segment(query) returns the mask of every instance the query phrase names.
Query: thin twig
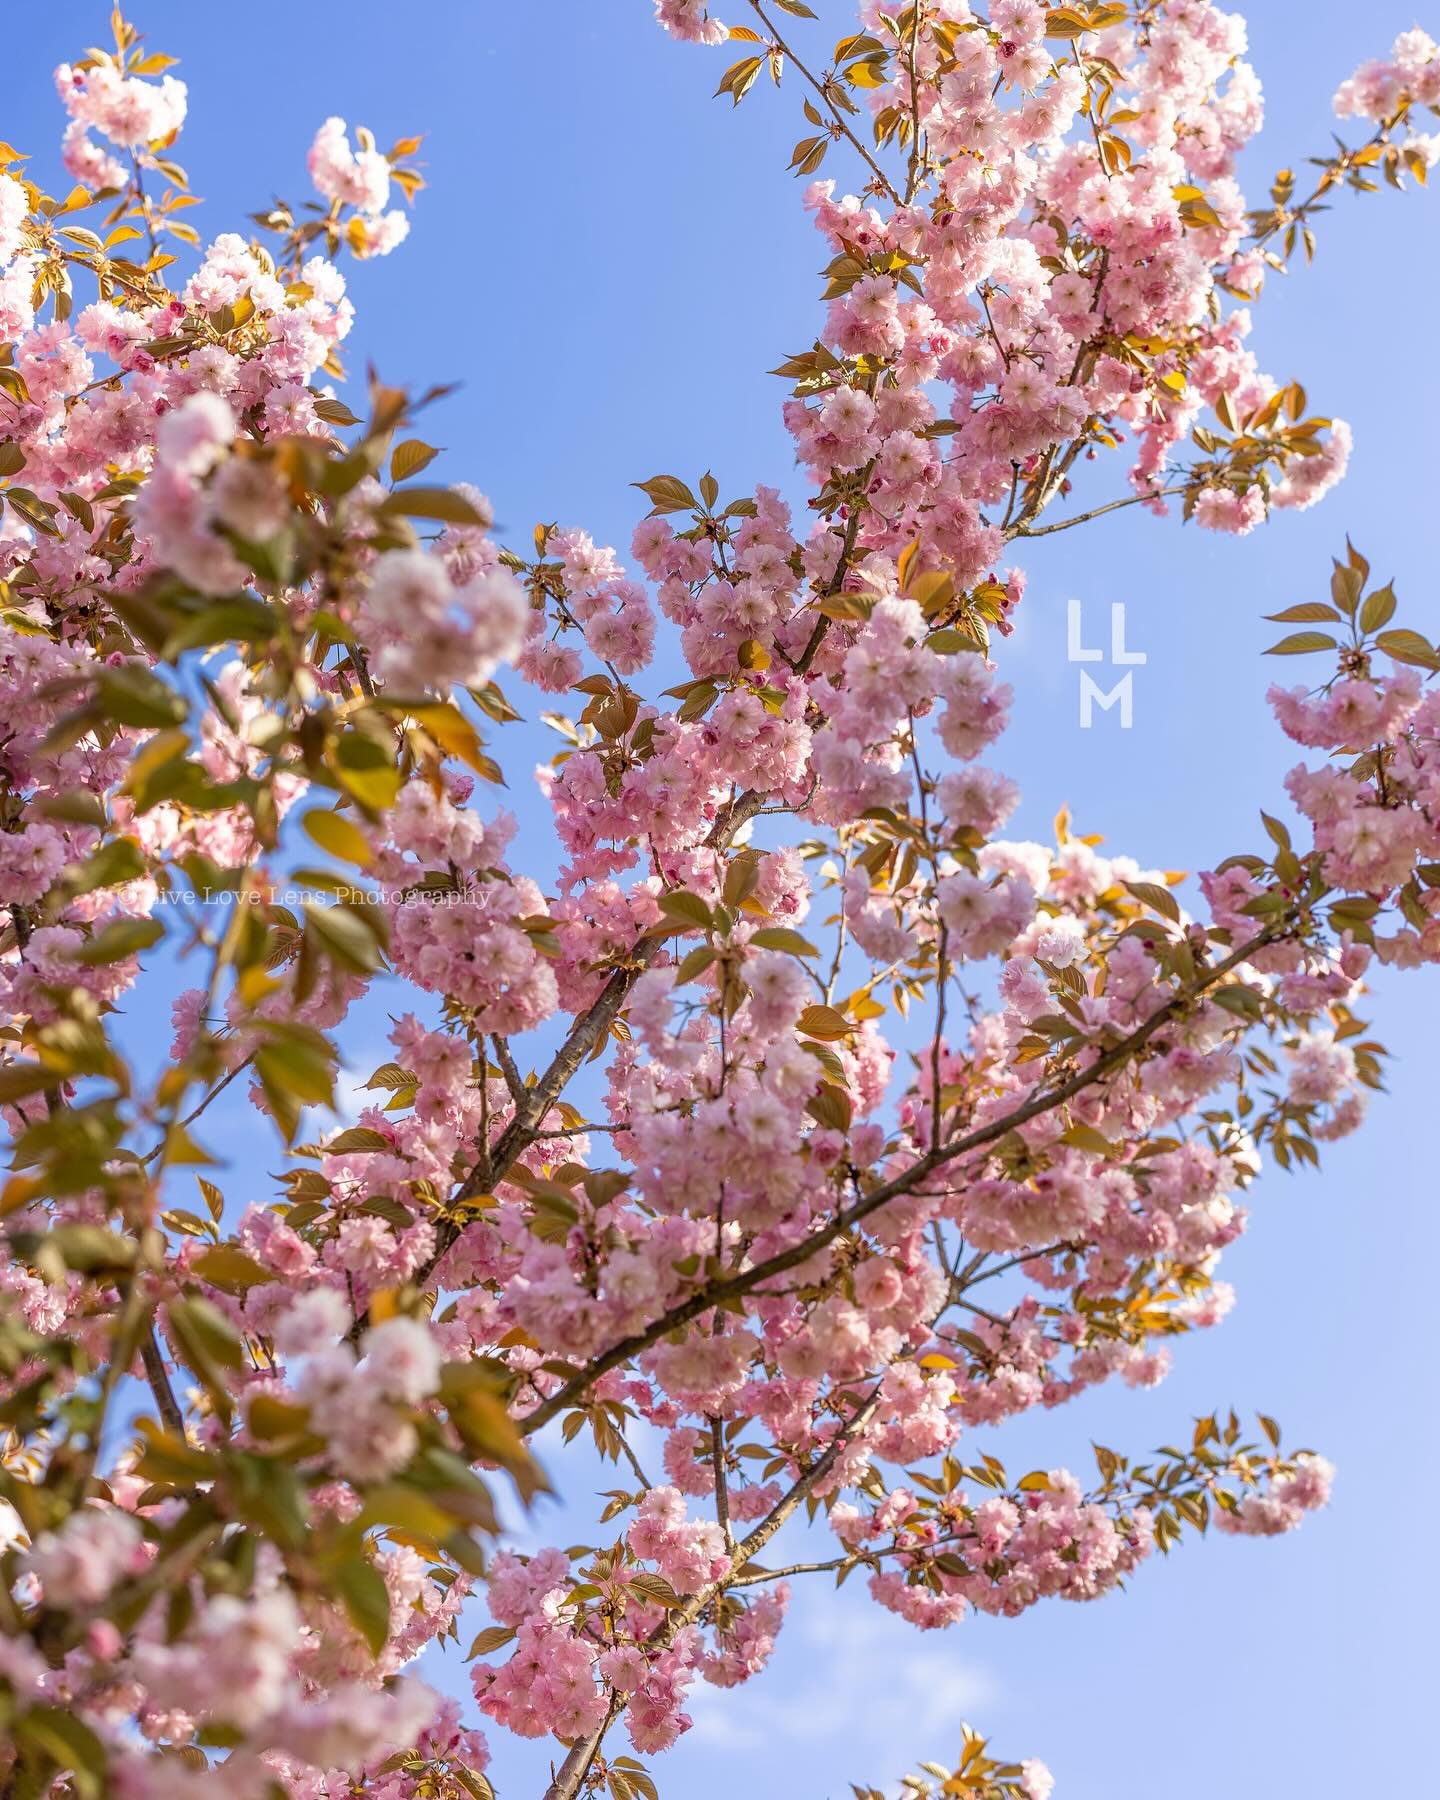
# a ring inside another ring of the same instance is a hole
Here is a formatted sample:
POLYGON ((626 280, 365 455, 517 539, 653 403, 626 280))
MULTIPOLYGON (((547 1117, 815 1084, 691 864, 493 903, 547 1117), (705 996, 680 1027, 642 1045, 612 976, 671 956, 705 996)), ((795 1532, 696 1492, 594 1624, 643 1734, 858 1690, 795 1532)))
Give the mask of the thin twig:
MULTIPOLYGON (((179 1128, 184 1129, 200 1117, 209 1106, 254 1060, 254 1052, 225 1074, 186 1117, 179 1121, 179 1128)), ((143 1164, 149 1164, 163 1153, 168 1139, 168 1130, 166 1136, 141 1160, 143 1164)))
POLYGON ((716 1515, 723 1532, 727 1550, 733 1552, 734 1542, 729 1509, 727 1473, 724 1460, 723 1423, 719 1417, 710 1415, 709 1420, 715 1480, 716 1515))
POLYGON ((1112 501, 1065 520, 1042 525, 1017 524, 1006 531, 1007 539, 1039 537, 1068 529, 1119 509, 1186 493, 1189 484, 1182 485, 1129 496, 1112 501))
POLYGON ((871 170, 884 193, 897 206, 902 204, 899 194, 871 153, 851 128, 832 98, 827 85, 815 76, 782 37, 758 0, 750 0, 751 7, 764 24, 778 50, 789 59, 797 71, 816 93, 831 115, 836 127, 850 143, 871 170))

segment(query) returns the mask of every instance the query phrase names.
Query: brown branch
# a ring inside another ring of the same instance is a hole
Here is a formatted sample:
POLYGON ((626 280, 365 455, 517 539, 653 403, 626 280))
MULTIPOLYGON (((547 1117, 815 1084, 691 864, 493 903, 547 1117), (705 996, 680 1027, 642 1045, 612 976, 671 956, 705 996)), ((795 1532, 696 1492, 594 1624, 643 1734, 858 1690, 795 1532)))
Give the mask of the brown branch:
POLYGON ((132 181, 139 210, 144 223, 150 257, 156 257, 160 248, 150 201, 145 188, 143 173, 139 152, 131 149, 132 181))
POLYGON ((1159 499, 1177 496, 1186 492, 1189 484, 1182 485, 1129 496, 1112 501, 1070 518, 1044 525, 1033 526, 1020 522, 1005 531, 1007 542, 1016 538, 1034 538, 1065 530, 1119 509, 1159 499))
MULTIPOLYGON (((178 1122, 181 1129, 186 1128, 203 1114, 209 1106, 254 1060, 254 1052, 229 1071, 207 1093, 191 1112, 178 1122)), ((148 1164, 163 1154, 168 1141, 168 1132, 157 1145, 141 1159, 142 1164, 148 1164)))
POLYGON ((768 31, 775 47, 788 58, 802 77, 818 95, 833 119, 835 126, 850 143, 871 170, 884 193, 897 206, 902 204, 899 194, 871 153, 851 128, 831 96, 828 85, 815 76, 782 37, 758 0, 750 0, 750 4, 768 31))
POLYGON ((951 1544, 974 1543, 974 1531, 964 1531, 933 1539, 906 1542, 855 1552, 825 1561, 793 1564, 773 1569, 759 1569, 736 1577, 729 1586, 751 1586, 796 1575, 826 1572, 835 1572, 873 1563, 884 1557, 928 1555, 951 1544))
POLYGON ((636 1453, 621 1429, 615 1427, 615 1435, 629 1465, 644 1489, 649 1490, 654 1485, 647 1475, 636 1453))
POLYGON ((186 1434, 183 1414, 171 1387, 153 1324, 141 1339, 140 1352, 147 1379, 162 1419, 168 1430, 183 1440, 186 1434))
POLYGON ((513 1100, 518 1104, 524 1100, 526 1093, 525 1084, 504 1037, 497 1033, 491 1039, 506 1086, 513 1100))
MULTIPOLYGON (((491 1150, 491 1181, 499 1181, 534 1139, 533 1135, 550 1108, 616 1018, 636 981, 662 953, 663 939, 653 939, 633 966, 614 971, 598 998, 576 1024, 539 1081, 525 1092, 525 1098, 491 1150)), ((737 830, 760 808, 765 796, 755 790, 746 790, 722 813, 706 839, 706 848, 724 848, 737 830)), ((473 1191, 468 1180, 458 1197, 467 1198, 473 1191)))
POLYGON ((917 61, 918 55, 918 36, 921 14, 920 0, 914 0, 911 23, 908 63, 910 82, 910 105, 911 139, 905 200, 907 205, 912 203, 923 181, 928 153, 928 142, 922 154, 917 61))
MULTIPOLYGON (((1342 145, 1340 152, 1323 163, 1321 176, 1312 192, 1298 204, 1275 205, 1268 215, 1260 211, 1250 214, 1251 218, 1266 221, 1248 234, 1248 241, 1263 244, 1293 226, 1303 223, 1318 207, 1320 200, 1356 168, 1371 166, 1360 160, 1368 150, 1387 143, 1390 134, 1409 114, 1411 103, 1407 97, 1394 113, 1379 122, 1375 131, 1365 144, 1351 150, 1342 145)), ((1283 259, 1284 272, 1288 272, 1289 250, 1283 259)))
POLYGON ((727 1550, 734 1550, 734 1541, 729 1508, 727 1473, 724 1460, 723 1421, 717 1416, 709 1416, 709 1422, 715 1481, 716 1516, 722 1530, 727 1550))
POLYGON ((623 1710, 624 1700, 620 1694, 614 1692, 605 1718, 596 1730, 573 1746, 545 1791, 544 1800, 571 1800, 578 1794, 593 1761, 608 1730, 623 1710))
MULTIPOLYGON (((25 906, 17 902, 9 906, 18 952, 22 961, 28 962, 27 950, 33 934, 34 926, 28 910, 25 906)), ((58 1083, 46 1087, 43 1092, 47 1113, 52 1116, 64 1107, 64 1099, 61 1087, 58 1083)), ((25 1119, 26 1115, 21 1111, 20 1118, 25 1119)), ((19 829, 18 820, 14 829, 19 829)))

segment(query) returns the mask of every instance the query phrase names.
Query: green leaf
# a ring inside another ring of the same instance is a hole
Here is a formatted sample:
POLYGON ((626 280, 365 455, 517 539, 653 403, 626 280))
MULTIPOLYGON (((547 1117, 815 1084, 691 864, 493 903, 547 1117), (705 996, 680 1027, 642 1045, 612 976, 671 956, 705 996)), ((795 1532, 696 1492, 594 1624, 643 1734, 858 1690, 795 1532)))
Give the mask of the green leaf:
POLYGON ((675 926, 705 930, 711 929, 714 923, 711 908, 701 897, 683 890, 677 890, 659 895, 659 905, 668 923, 667 928, 675 926))
POLYGON ((216 1454, 198 1449, 177 1435, 165 1431, 152 1420, 141 1418, 137 1428, 145 1442, 142 1455, 135 1472, 146 1480, 171 1482, 188 1486, 199 1480, 213 1480, 220 1465, 216 1454))
POLYGON ((31 804, 31 810, 40 817, 91 826, 103 830, 107 821, 103 804, 97 796, 84 789, 74 789, 37 797, 31 804))
POLYGON ((1336 561, 1331 578, 1331 589, 1332 601, 1346 617, 1353 617, 1361 595, 1369 566, 1367 562, 1361 567, 1354 560, 1347 566, 1343 566, 1336 561))
POLYGON ((259 1078, 259 1083, 286 1143, 292 1143, 301 1122, 301 1103, 275 1065, 275 1059, 262 1050, 256 1052, 256 1074, 259 1078))
POLYGON ((372 811, 383 811, 395 802, 401 783, 394 745, 352 729, 340 736, 333 746, 333 763, 342 785, 355 798, 372 811))
MULTIPOLYGON (((448 1409, 450 1420, 472 1458, 480 1458, 500 1464, 510 1474, 527 1505, 537 1492, 550 1491, 547 1479, 527 1447, 499 1394, 492 1390, 488 1373, 473 1366, 450 1364, 442 1372, 441 1397, 448 1409)), ((490 1509, 490 1495, 481 1483, 485 1509, 490 1509)), ((494 1529, 483 1517, 476 1520, 486 1530, 494 1529)))
POLYGON ((467 1661, 487 1656, 506 1645, 516 1637, 516 1630, 502 1626, 492 1626, 481 1631, 472 1642, 466 1654, 467 1661))
POLYGON ((931 633, 925 640, 925 647, 938 654, 949 655, 964 652, 976 653, 983 647, 975 637, 957 629, 946 627, 931 633))
POLYGON ((716 959, 716 951, 707 944, 695 946, 676 966, 674 979, 677 986, 684 985, 696 980, 710 968, 716 959))
POLYGON ((730 908, 738 908, 753 894, 758 885, 761 871, 761 860, 758 854, 751 849, 740 852, 731 862, 725 874, 722 891, 723 902, 730 908))
POLYGON ((382 516, 402 516, 423 518, 460 526, 484 528, 491 522, 464 495, 450 488, 421 486, 395 489, 376 511, 382 516))
POLYGON ((266 602, 247 594, 228 599, 202 609, 187 618, 165 637, 160 653, 164 660, 173 662, 186 650, 209 647, 224 642, 266 643, 275 635, 277 622, 275 610, 266 602))
POLYGON ((1270 622, 1289 623, 1305 623, 1338 622, 1342 616, 1336 608, 1321 602, 1302 602, 1266 617, 1270 622))
POLYGON ((380 965, 380 946, 368 922, 355 912, 342 905, 327 906, 317 901, 305 901, 304 906, 305 917, 316 938, 333 960, 354 973, 371 973, 380 965))
POLYGON ((227 1317, 211 1302, 200 1296, 190 1296, 170 1301, 167 1307, 167 1315, 173 1328, 181 1326, 217 1363, 226 1368, 239 1369, 247 1363, 242 1341, 227 1317))
POLYGON ((1364 601, 1359 614, 1359 623, 1362 631, 1367 633, 1378 630, 1389 622, 1396 610, 1397 602, 1392 585, 1388 584, 1369 595, 1364 601))
POLYGON ((275 1394, 267 1391, 267 1384, 258 1384, 250 1390, 246 1413, 247 1425, 252 1438, 269 1443, 281 1439, 293 1439, 305 1436, 309 1427, 311 1409, 281 1399, 275 1394))
POLYGON ((1376 641, 1379 649, 1397 661, 1440 671, 1440 657, 1433 646, 1418 632, 1408 628, 1381 632, 1376 641))
POLYGON ((742 59, 731 66, 726 72, 716 92, 717 98, 720 94, 729 93, 737 106, 756 81, 765 60, 763 56, 753 56, 742 59))
POLYGON ((1253 989, 1243 984, 1228 984, 1211 990, 1209 997, 1214 1003, 1242 1018, 1252 1021, 1260 1017, 1262 1009, 1261 996, 1253 989))
POLYGON ((397 1063, 389 1062, 377 1069, 365 1085, 366 1091, 377 1090, 401 1091, 414 1089, 419 1085, 417 1076, 397 1063))
POLYGON ((1176 924, 1180 922, 1181 916, 1179 906, 1169 889, 1155 883, 1126 881, 1123 885, 1133 897, 1176 924))
POLYGON ((256 1054, 255 1067, 268 1103, 287 1140, 293 1140, 303 1104, 331 1105, 333 1098, 334 1071, 330 1062, 313 1050, 303 1045, 280 1042, 265 1045, 256 1054))
POLYGON ((355 823, 341 814, 316 808, 305 815, 302 823, 307 833, 320 848, 342 860, 364 867, 370 863, 373 853, 368 841, 355 823))
POLYGON ((216 1408, 228 1422, 233 1413, 234 1402, 226 1377, 226 1370, 237 1370, 246 1361, 243 1345, 224 1315, 208 1301, 198 1297, 180 1297, 169 1301, 165 1310, 171 1339, 179 1355, 204 1386, 216 1408))
POLYGON ((376 1656, 384 1649, 390 1630, 390 1598, 383 1576, 373 1563, 362 1555, 342 1562, 336 1571, 336 1584, 349 1618, 376 1656))
POLYGON ((685 510, 699 510, 699 503, 689 487, 675 476, 661 475, 647 481, 630 484, 645 493, 652 503, 652 516, 685 510))
POLYGON ((1291 838, 1288 828, 1280 821, 1267 814, 1262 810, 1260 816, 1267 832, 1281 850, 1289 850, 1291 846, 1291 838))
POLYGON ((505 785, 497 764, 483 752, 482 741, 471 722, 450 702, 409 702, 398 715, 413 718, 435 741, 446 755, 456 756, 490 780, 505 785))
POLYGON ((691 722, 703 716, 718 695, 718 688, 715 682, 710 680, 701 680, 689 685, 684 699, 675 716, 682 722, 691 722))
POLYGON ((329 397, 322 397, 315 402, 315 412, 324 422, 344 428, 355 425, 361 422, 349 407, 339 400, 329 397))
POLYGON ((9 1063, 0 1068, 0 1105, 10 1105, 57 1083, 55 1073, 36 1062, 22 1060, 9 1063))
MULTIPOLYGON (((72 1775, 76 1793, 89 1797, 103 1794, 108 1768, 108 1757, 103 1743, 89 1725, 71 1711, 46 1706, 30 1708, 15 1721, 15 1732, 20 1741, 72 1775)), ((40 1784, 34 1791, 48 1790, 49 1782, 40 1784)))
POLYGON ((351 1127, 324 1143, 323 1150, 326 1155, 350 1154, 363 1152, 392 1150, 393 1146, 380 1132, 368 1127, 351 1127))
POLYGON ((377 1525, 388 1526, 442 1543, 454 1532, 457 1517, 434 1499, 401 1478, 382 1483, 366 1492, 357 1523, 362 1527, 377 1525))
POLYGON ((789 953, 802 957, 818 957, 819 950, 799 933, 788 927, 766 927, 752 932, 749 942, 755 947, 789 953))
POLYGON ((847 1093, 829 1082, 823 1082, 807 1103, 806 1112, 823 1126, 843 1133, 848 1131, 853 1117, 853 1105, 847 1093))
POLYGON ((471 696, 487 715, 497 723, 518 722, 522 717, 506 698, 503 692, 495 682, 491 681, 484 686, 467 689, 471 696))
MULTIPOLYGON (((41 501, 33 492, 24 488, 12 487, 4 491, 4 497, 13 509, 28 525, 46 535, 57 538, 64 535, 55 522, 57 509, 52 503, 41 501)), ((14 373, 7 368, 6 374, 14 373)))
POLYGON ((364 1213, 382 1218, 400 1230, 408 1229, 414 1222, 414 1216, 411 1211, 390 1195, 373 1196, 361 1204, 360 1211, 364 1213))
POLYGON ((1070 1127, 1063 1133, 1060 1141, 1067 1145, 1101 1157, 1111 1157, 1115 1152, 1115 1145, 1094 1127, 1078 1124, 1070 1127))
POLYGON ((641 1571, 630 1576, 628 1585, 651 1601, 668 1607, 675 1607, 681 1604, 678 1594, 665 1578, 657 1574, 641 1571))
POLYGON ((834 1008, 827 1005, 811 1004, 802 1011, 798 1023, 799 1030, 808 1036, 824 1040, 838 1040, 848 1037, 854 1029, 853 1024, 834 1008))
POLYGON ((392 483, 398 483, 419 472, 429 465, 439 453, 437 449, 417 439, 407 439, 397 445, 392 455, 390 472, 392 483))
POLYGON ((130 662, 103 668, 96 677, 97 699, 105 715, 117 723, 141 729, 160 729, 179 724, 187 717, 186 701, 148 670, 130 662))
POLYGON ((151 918, 125 918, 115 920, 93 935, 75 955, 74 961, 86 966, 104 966, 120 961, 153 945, 164 936, 164 928, 159 920, 151 918))
POLYGON ((253 1286, 271 1283, 277 1279, 271 1271, 236 1246, 226 1244, 212 1247, 199 1254, 189 1265, 191 1271, 210 1284, 229 1292, 238 1292, 253 1286))
POLYGON ((58 1227, 45 1241, 55 1247, 67 1268, 78 1272, 92 1274, 129 1268, 135 1261, 136 1246, 133 1240, 120 1236, 104 1227, 96 1225, 69 1224, 58 1227))
POLYGON ((1072 39, 1080 36, 1090 29, 1088 13, 1074 8, 1061 7, 1049 11, 1046 16, 1046 37, 1072 39))
POLYGON ((1381 902, 1371 897, 1361 895, 1346 897, 1333 903, 1328 910, 1332 920, 1349 921, 1366 921, 1374 918, 1380 909, 1381 902))
POLYGON ((65 881, 67 893, 76 896, 107 887, 122 885, 141 878, 147 873, 147 864, 138 842, 132 837, 119 837, 101 846, 65 881))
POLYGON ((1283 655, 1298 654, 1337 648, 1337 640, 1328 634, 1312 631, 1303 631, 1288 635, 1267 650, 1264 654, 1283 655))

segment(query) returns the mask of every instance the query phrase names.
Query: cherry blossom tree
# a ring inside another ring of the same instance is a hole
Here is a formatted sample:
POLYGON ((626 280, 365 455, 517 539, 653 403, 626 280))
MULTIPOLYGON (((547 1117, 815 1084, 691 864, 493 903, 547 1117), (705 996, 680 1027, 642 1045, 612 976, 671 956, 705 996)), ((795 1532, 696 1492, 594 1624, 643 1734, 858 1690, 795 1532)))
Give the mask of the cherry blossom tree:
MULTIPOLYGON (((1277 653, 1314 656, 1312 682, 1269 698, 1304 757, 1251 843, 1188 886, 1056 821, 1054 843, 1007 841, 1005 641, 1025 587, 1012 547, 1125 506, 1180 515, 1154 529, 1247 532, 1341 479, 1351 434, 1245 348, 1253 309, 1341 191, 1421 184, 1440 151, 1440 51, 1414 30, 1334 98, 1360 134, 1247 208, 1234 162, 1262 120, 1242 19, 1201 0, 1043 8, 1033 0, 865 2, 839 42, 803 0, 738 0, 727 26, 693 0, 655 0, 671 36, 729 49, 717 86, 737 107, 771 82, 804 118, 792 162, 829 260, 810 347, 777 355, 799 474, 737 489, 708 474, 643 478, 629 563, 570 523, 502 547, 477 487, 432 484, 420 417, 445 396, 341 384, 352 310, 342 266, 401 246, 420 148, 325 120, 308 159, 317 199, 203 242, 176 149, 187 89, 117 13, 112 43, 56 70, 68 191, 47 196, 16 149, 0 147, 1 1086, 12 1157, 0 1198, 1 1783, 15 1797, 487 1796, 494 1737, 553 1740, 552 1799, 650 1796, 695 1681, 731 1688, 765 1669, 795 1580, 853 1578, 919 1629, 1100 1595, 1193 1532, 1285 1533, 1326 1500, 1332 1470, 1261 1417, 1208 1416, 1153 1456, 1098 1449, 1096 1470, 1011 1472, 966 1434, 1114 1380, 1145 1387, 1231 1304, 1220 1269, 1263 1164, 1304 1165, 1360 1123, 1384 1055, 1359 1012, 1368 966, 1440 961, 1440 656, 1349 547, 1322 597, 1288 608, 1277 653), (504 1522, 568 1476, 565 1446, 616 1467, 591 1545, 518 1553, 504 1522), (392 1047, 354 1124, 334 1112, 347 1018, 373 993, 392 1014, 392 1047), (465 1652, 473 1710, 403 1672, 427 1646, 455 1642, 472 1595, 491 1620, 465 1652), (126 1056, 115 1023, 175 990, 169 1055, 126 1056), (511 862, 501 774, 557 847, 529 869, 511 862), (255 1161, 223 1170, 205 1139, 226 1109, 252 1120, 255 1161), (537 709, 561 737, 535 798, 515 743, 537 709), (1109 498, 1076 512, 1079 466, 1114 469, 1109 498)), ((959 1766, 913 1777, 911 1792, 1043 1800, 1052 1778, 966 1734, 959 1766)))

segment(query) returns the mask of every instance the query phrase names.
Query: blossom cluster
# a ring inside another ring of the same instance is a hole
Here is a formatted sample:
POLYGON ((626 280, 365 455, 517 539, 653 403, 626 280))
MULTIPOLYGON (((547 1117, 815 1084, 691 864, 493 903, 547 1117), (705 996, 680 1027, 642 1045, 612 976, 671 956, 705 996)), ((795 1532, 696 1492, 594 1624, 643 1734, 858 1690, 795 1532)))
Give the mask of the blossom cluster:
MULTIPOLYGON (((438 452, 413 433, 425 404, 372 378, 362 420, 338 391, 354 311, 338 261, 400 244, 412 152, 326 119, 308 158, 321 205, 300 225, 283 205, 172 266, 185 212, 145 189, 184 121, 185 90, 117 19, 115 49, 61 69, 66 169, 92 193, 59 206, 0 170, 1 1002, 0 1106, 15 1146, 0 1267, 1 1496, 14 1514, 0 1627, 1 1776, 135 1797, 486 1793, 487 1740, 405 1668, 459 1636, 462 1609, 482 1589, 491 1618, 466 1659, 486 1728, 563 1744, 552 1800, 580 1795, 615 1724, 646 1757, 680 1737, 696 1680, 729 1689, 765 1669, 790 1587, 762 1551, 808 1512, 817 1570, 865 1569, 874 1600, 922 1628, 1107 1593, 1187 1529, 1279 1534, 1326 1501, 1329 1465, 1203 1420, 1185 1458, 1007 1478, 972 1435, 1110 1381, 1153 1386, 1186 1333, 1220 1323, 1234 1297, 1220 1270, 1266 1159, 1288 1167, 1359 1126, 1382 1055, 1359 1015, 1368 966, 1440 961, 1440 657, 1353 550, 1277 652, 1328 654, 1323 684, 1270 694, 1282 730, 1326 759, 1287 778, 1298 826, 1181 884, 1057 820, 1053 842, 1012 838, 1004 643, 1026 589, 1009 547, 1087 517, 1039 523, 1087 466, 1128 445, 1128 503, 1234 533, 1319 498, 1342 476, 1352 440, 1254 362, 1249 311, 1278 257, 1235 182, 1263 109, 1240 18, 1201 0, 1087 14, 1060 54, 1032 0, 921 0, 906 28, 869 3, 809 109, 796 166, 858 152, 861 192, 818 179, 805 197, 831 258, 814 347, 784 362, 797 494, 654 476, 627 556, 567 523, 502 548, 480 489, 418 480, 438 452), (544 1433, 629 1470, 610 1549, 504 1548, 498 1470, 529 1500, 547 1481, 526 1442, 544 1433), (555 863, 517 862, 515 821, 484 798, 510 774, 511 670, 566 746, 536 773, 555 863), (341 1029, 367 996, 390 1013, 389 1053, 336 1124, 341 1029), (111 1017, 168 990, 175 1036, 158 1074, 122 1054, 111 1017), (233 1108, 267 1152, 228 1198, 206 1145, 210 1106, 233 1108), (148 1409, 129 1443, 109 1428, 132 1387, 148 1409), (56 224, 106 204, 121 236, 56 224), (183 892, 197 902, 182 944, 161 903, 183 892)), ((1412 169, 1432 158, 1412 114, 1437 102, 1435 45, 1413 32, 1339 94, 1412 169)), ((732 35, 693 0, 656 0, 671 35, 712 46, 732 35)), ((732 100, 793 61, 778 36, 725 75, 732 100)), ((1048 1773, 986 1774, 994 1800, 1044 1800, 1048 1773)))

